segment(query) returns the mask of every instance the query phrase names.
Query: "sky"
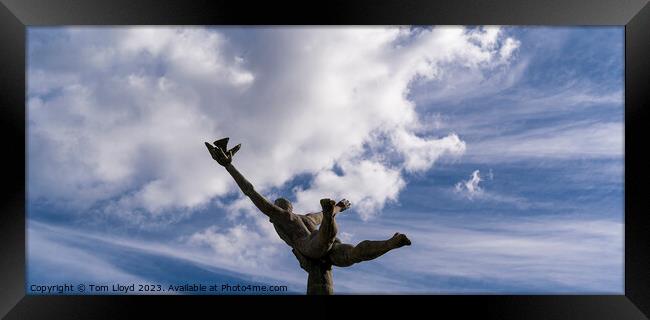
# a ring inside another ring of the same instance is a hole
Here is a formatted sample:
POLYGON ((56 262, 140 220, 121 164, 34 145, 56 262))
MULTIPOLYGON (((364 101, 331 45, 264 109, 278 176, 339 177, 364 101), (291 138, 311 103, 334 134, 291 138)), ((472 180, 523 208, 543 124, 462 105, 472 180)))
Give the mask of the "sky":
POLYGON ((308 277, 267 219, 242 194, 225 170, 212 160, 203 143, 225 137, 243 146, 232 162, 265 197, 290 199, 297 214, 319 211, 319 198, 350 199, 353 208, 337 216, 340 239, 347 243, 387 239, 396 232, 406 233, 414 244, 390 252, 377 259, 333 270, 335 292, 345 294, 591 294, 623 294, 624 50, 623 27, 384 26, 369 27, 28 27, 27 88, 27 293, 31 284, 258 284, 287 286, 289 294, 304 294, 308 277))

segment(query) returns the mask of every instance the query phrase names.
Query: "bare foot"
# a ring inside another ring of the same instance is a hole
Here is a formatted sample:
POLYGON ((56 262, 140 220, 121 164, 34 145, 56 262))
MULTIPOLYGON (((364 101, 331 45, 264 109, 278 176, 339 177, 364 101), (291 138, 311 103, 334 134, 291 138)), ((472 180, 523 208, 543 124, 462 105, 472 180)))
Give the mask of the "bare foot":
POLYGON ((409 246, 411 245, 411 242, 405 234, 397 233, 396 232, 392 238, 392 240, 396 243, 396 247, 409 246))
POLYGON ((334 209, 336 202, 333 200, 326 198, 325 199, 321 199, 320 202, 322 209, 323 214, 325 215, 329 215, 333 216, 335 213, 334 214, 334 209))

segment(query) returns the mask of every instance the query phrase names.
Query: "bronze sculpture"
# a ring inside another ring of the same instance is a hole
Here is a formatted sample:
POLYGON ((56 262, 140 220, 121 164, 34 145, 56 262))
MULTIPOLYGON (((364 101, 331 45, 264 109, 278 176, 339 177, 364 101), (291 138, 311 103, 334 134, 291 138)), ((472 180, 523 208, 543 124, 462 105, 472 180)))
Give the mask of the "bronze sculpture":
POLYGON ((377 241, 365 240, 355 246, 343 243, 336 237, 338 230, 335 218, 337 214, 344 211, 350 207, 350 202, 344 199, 337 203, 333 200, 325 198, 320 200, 321 211, 302 215, 293 213, 292 205, 287 199, 279 198, 272 203, 256 191, 253 186, 232 164, 233 155, 240 149, 241 143, 229 150, 227 146, 229 137, 214 141, 214 145, 204 142, 213 159, 223 166, 228 171, 244 194, 249 197, 257 208, 268 217, 281 239, 291 247, 302 268, 308 272, 307 294, 333 294, 332 265, 340 267, 346 267, 359 262, 371 260, 376 258, 391 250, 407 245, 411 245, 411 241, 404 234, 396 233, 389 240, 377 241))

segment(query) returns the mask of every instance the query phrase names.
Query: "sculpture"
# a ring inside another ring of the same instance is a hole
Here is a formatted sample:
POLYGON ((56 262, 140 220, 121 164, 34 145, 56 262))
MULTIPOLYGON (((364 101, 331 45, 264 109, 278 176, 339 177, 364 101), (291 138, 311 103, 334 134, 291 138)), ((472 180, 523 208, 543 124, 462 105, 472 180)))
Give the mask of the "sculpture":
POLYGON ((345 199, 338 202, 327 198, 320 199, 321 211, 302 215, 293 213, 292 205, 287 199, 279 198, 272 203, 256 191, 251 183, 245 179, 232 163, 232 158, 240 148, 240 143, 228 151, 227 146, 229 137, 214 141, 214 145, 204 142, 213 159, 227 170, 245 195, 249 197, 257 208, 268 217, 280 238, 291 247, 301 266, 308 274, 307 294, 333 294, 332 266, 347 267, 360 262, 374 259, 393 249, 412 244, 407 236, 397 232, 389 240, 377 241, 365 240, 356 245, 342 243, 336 236, 338 231, 335 216, 350 207, 350 202, 345 199))

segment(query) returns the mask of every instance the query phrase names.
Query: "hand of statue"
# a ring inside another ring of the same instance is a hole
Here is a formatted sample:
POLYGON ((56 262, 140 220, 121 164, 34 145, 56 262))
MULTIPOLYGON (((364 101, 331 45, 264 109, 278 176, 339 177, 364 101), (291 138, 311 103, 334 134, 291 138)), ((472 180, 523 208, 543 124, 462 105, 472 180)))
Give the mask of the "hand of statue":
POLYGON ((351 204, 347 199, 343 199, 337 203, 336 206, 340 208, 340 212, 342 212, 350 208, 351 204))
POLYGON ((241 148, 241 144, 239 144, 227 151, 227 143, 230 138, 224 138, 214 142, 214 146, 205 141, 205 144, 213 159, 221 165, 225 167, 230 164, 235 153, 241 148))

